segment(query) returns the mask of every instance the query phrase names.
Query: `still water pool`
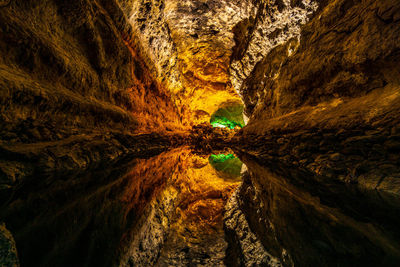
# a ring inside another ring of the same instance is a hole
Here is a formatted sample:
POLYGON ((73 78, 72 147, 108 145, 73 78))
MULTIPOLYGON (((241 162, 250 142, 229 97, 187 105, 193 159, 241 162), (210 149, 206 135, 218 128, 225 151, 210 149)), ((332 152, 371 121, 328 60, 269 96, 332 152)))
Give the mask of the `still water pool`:
POLYGON ((0 193, 3 203, 0 214, 0 221, 4 221, 16 240, 21 266, 294 266, 395 266, 400 260, 400 201, 374 192, 360 191, 355 187, 312 176, 303 171, 271 162, 260 162, 244 155, 237 156, 232 150, 215 151, 211 154, 205 154, 186 148, 177 148, 149 158, 137 158, 84 171, 36 175, 14 189, 0 193))

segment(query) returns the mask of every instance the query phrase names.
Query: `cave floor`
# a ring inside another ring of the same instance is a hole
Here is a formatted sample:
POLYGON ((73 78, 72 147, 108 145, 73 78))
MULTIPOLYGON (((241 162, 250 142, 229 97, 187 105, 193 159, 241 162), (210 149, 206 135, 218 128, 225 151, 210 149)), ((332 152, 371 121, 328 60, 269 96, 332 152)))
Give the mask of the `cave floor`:
POLYGON ((1 193, 2 206, 0 217, 15 238, 21 266, 293 266, 368 266, 373 265, 390 266, 400 261, 400 200, 374 192, 361 191, 351 185, 346 185, 310 175, 305 172, 270 162, 262 162, 239 153, 240 160, 229 150, 206 153, 197 152, 185 147, 171 150, 149 158, 127 159, 116 164, 100 166, 87 171, 35 175, 11 191, 1 193))

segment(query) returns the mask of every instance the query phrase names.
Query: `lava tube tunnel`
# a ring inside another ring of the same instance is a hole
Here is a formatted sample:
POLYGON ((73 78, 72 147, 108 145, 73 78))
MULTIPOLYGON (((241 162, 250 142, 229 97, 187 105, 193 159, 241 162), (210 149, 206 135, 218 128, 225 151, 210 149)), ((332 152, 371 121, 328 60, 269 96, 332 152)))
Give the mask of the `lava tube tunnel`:
POLYGON ((236 127, 241 128, 243 128, 244 124, 243 113, 243 104, 239 103, 223 103, 218 109, 217 111, 216 111, 211 115, 210 122, 213 127, 222 127, 226 128, 233 129, 236 127))
POLYGON ((0 266, 98 267, 137 266, 213 266, 245 267, 256 266, 400 266, 400 1, 356 0, 121 0, 105 1, 69 0, 0 0, 0 266))

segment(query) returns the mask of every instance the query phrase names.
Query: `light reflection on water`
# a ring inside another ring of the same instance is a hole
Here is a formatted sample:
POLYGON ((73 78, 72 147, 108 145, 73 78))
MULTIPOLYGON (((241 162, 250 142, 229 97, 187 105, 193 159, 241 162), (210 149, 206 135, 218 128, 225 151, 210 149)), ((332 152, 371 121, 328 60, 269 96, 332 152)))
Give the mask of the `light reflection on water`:
POLYGON ((229 169, 215 169, 209 162, 209 155, 195 153, 188 148, 177 148, 147 159, 137 159, 115 166, 105 166, 100 170, 82 173, 60 174, 33 177, 16 191, 0 215, 16 238, 21 265, 81 266, 85 259, 99 266, 119 265, 123 261, 142 261, 153 253, 166 262, 171 261, 169 249, 187 251, 188 257, 195 257, 214 245, 214 257, 219 261, 217 254, 222 253, 226 246, 223 233, 222 215, 225 202, 240 183, 240 176, 229 169), (172 245, 161 250, 160 245, 165 242, 172 245), (128 254, 138 254, 129 260, 128 254))
MULTIPOLYGON (((9 201, 1 207, 0 218, 15 237, 22 266, 116 266, 128 264, 135 266, 191 266, 201 264, 208 266, 218 266, 226 263, 227 251, 231 244, 224 228, 224 214, 227 202, 235 192, 239 199, 236 209, 241 210, 255 234, 268 252, 278 258, 284 250, 290 261, 305 265, 313 263, 336 264, 354 263, 376 259, 375 263, 396 259, 399 248, 399 231, 394 227, 400 223, 396 212, 400 210, 397 204, 383 202, 379 197, 358 192, 339 184, 315 180, 304 173, 276 165, 261 165, 246 157, 241 157, 246 166, 230 150, 216 151, 211 154, 198 153, 187 148, 177 148, 146 159, 135 159, 81 173, 41 175, 32 178, 9 195, 9 201), (248 167, 249 171, 242 171, 248 167)), ((240 230, 242 226, 239 222, 235 225, 240 230)))

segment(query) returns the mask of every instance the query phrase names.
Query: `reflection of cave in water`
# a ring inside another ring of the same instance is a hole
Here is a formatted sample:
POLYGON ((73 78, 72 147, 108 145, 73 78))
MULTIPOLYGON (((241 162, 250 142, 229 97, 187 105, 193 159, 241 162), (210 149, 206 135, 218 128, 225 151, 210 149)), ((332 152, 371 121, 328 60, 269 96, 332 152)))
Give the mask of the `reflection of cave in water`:
POLYGON ((243 175, 243 181, 227 204, 224 222, 228 235, 231 240, 228 252, 228 266, 252 266, 255 262, 257 266, 276 265, 282 264, 286 266, 399 266, 400 258, 400 233, 398 225, 400 224, 400 202, 398 198, 392 195, 382 194, 376 191, 361 191, 355 186, 346 185, 326 177, 318 177, 311 175, 306 172, 274 162, 257 162, 253 159, 242 155, 242 159, 249 171, 243 175), (248 247, 249 239, 256 240, 253 247, 248 247))
POLYGON ((223 262, 227 244, 224 239, 223 222, 223 210, 226 202, 239 184, 239 180, 225 179, 207 162, 209 155, 195 154, 185 147, 163 153, 149 159, 136 159, 128 163, 116 166, 103 166, 104 169, 87 173, 32 177, 31 182, 22 186, 12 197, 6 209, 2 209, 0 214, 15 237, 20 259, 22 265, 53 266, 81 266, 86 262, 98 266, 116 266, 128 263, 137 266, 151 266, 162 263, 174 265, 176 261, 185 264, 200 264, 217 265, 223 262))
POLYGON ((243 164, 238 157, 235 156, 231 153, 227 154, 217 154, 219 155, 214 154, 210 155, 209 160, 209 161, 211 165, 216 171, 219 176, 228 179, 240 179, 241 175, 241 172, 243 164))
POLYGON ((215 169, 208 161, 208 155, 193 154, 186 151, 184 160, 186 168, 177 174, 172 181, 175 187, 179 192, 176 202, 176 209, 171 225, 168 237, 161 252, 159 263, 175 266, 182 265, 190 266, 200 264, 211 266, 217 266, 223 263, 227 244, 224 237, 223 224, 223 213, 225 204, 229 197, 239 184, 240 179, 234 179, 230 176, 226 180, 226 174, 215 169))
POLYGON ((386 197, 358 191, 343 185, 316 179, 294 169, 274 165, 272 170, 245 157, 241 158, 250 170, 239 176, 242 163, 230 153, 209 155, 195 153, 186 148, 178 148, 147 159, 138 159, 88 172, 57 175, 38 175, 12 193, 9 202, 0 209, 0 221, 5 221, 8 229, 15 235, 21 266, 169 266, 218 266, 222 265, 235 266, 285 265, 330 266, 363 263, 391 263, 399 257, 399 203, 386 197))

